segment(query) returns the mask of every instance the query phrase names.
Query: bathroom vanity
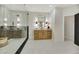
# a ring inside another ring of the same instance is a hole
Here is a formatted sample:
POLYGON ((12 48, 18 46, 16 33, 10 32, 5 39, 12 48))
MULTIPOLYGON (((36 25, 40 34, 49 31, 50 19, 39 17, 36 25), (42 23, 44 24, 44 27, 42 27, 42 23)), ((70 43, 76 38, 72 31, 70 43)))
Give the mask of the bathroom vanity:
POLYGON ((34 40, 47 40, 52 39, 52 32, 51 23, 46 16, 42 15, 44 16, 41 16, 35 17, 34 24, 34 40))
MULTIPOLYGON (((23 38, 25 36, 23 35, 24 33, 22 32, 26 30, 16 28, 14 25, 14 27, 12 26, 8 26, 8 28, 7 29, 3 28, 0 28, 0 37, 4 37, 13 38, 23 38)), ((23 28, 24 28, 24 27, 23 26, 23 28)))

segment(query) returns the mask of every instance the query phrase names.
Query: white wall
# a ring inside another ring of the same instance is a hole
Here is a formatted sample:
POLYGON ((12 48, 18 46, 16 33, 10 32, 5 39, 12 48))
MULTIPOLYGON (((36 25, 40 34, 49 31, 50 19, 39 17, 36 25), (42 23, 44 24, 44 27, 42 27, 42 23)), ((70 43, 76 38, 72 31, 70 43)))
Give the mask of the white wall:
POLYGON ((73 6, 68 8, 64 8, 63 11, 64 22, 66 22, 65 25, 67 27, 64 27, 65 29, 64 28, 65 32, 64 33, 65 39, 74 40, 74 19, 75 21, 74 16, 75 14, 79 13, 79 6, 77 5, 75 6, 73 6), (66 18, 65 19, 65 17, 66 17, 66 18))
MULTIPOLYGON (((57 42, 58 41, 59 42, 59 41, 64 41, 64 18, 65 16, 72 16, 75 15, 76 13, 79 13, 79 9, 78 6, 73 6, 68 8, 64 8, 63 10, 62 8, 55 8, 55 32, 54 32, 54 39, 57 42)), ((68 39, 71 39, 74 40, 74 36, 73 35, 74 35, 74 28, 73 27, 74 26, 74 17, 72 17, 68 19, 72 19, 72 23, 70 25, 72 24, 72 26, 70 26, 70 28, 67 28, 68 29, 68 32, 67 33, 69 32, 69 35, 67 36, 68 39), (72 29, 69 29, 72 28, 72 29), (71 31, 70 30, 71 30, 71 31), (73 37, 72 36, 73 36, 73 37)))
POLYGON ((74 42, 74 16, 65 16, 64 21, 64 32, 65 40, 73 40, 74 42))
POLYGON ((9 12, 7 8, 6 7, 1 5, 0 8, 0 26, 4 25, 3 24, 3 21, 6 16, 8 19, 8 12, 9 12))
POLYGON ((54 41, 55 39, 55 33, 54 35, 55 31, 55 12, 56 12, 54 8, 49 14, 49 16, 48 16, 51 24, 52 32, 52 37, 54 41))
POLYGON ((2 16, 1 13, 2 15, 1 8, 1 4, 0 6, 0 27, 2 24, 2 16))
POLYGON ((63 13, 61 8, 55 8, 55 31, 54 35, 55 33, 55 38, 53 39, 57 42, 61 42, 64 41, 64 24, 63 17, 63 13))
POLYGON ((30 32, 29 35, 30 37, 29 38, 33 40, 34 40, 34 22, 35 18, 34 17, 39 15, 43 15, 47 16, 49 14, 47 13, 34 12, 29 12, 29 21, 28 19, 29 31, 30 32))

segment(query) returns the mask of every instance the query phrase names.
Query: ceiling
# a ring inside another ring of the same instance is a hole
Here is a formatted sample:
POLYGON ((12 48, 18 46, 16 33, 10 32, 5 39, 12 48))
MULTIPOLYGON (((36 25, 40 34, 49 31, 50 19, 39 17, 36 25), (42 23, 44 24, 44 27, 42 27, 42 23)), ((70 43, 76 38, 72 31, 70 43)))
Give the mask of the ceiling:
POLYGON ((61 8, 65 8, 77 5, 75 4, 5 4, 5 6, 11 10, 14 10, 25 11, 38 12, 50 12, 53 8, 57 7, 61 8))

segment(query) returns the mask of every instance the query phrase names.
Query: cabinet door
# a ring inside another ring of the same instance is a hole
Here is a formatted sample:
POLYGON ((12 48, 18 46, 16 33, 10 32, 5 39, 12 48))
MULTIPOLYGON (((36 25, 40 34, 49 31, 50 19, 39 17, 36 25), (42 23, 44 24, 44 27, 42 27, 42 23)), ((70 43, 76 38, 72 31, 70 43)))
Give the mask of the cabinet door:
POLYGON ((52 31, 50 30, 34 30, 34 39, 37 40, 50 39, 52 39, 52 31))
POLYGON ((39 38, 39 31, 35 30, 34 31, 34 40, 40 39, 39 38))
POLYGON ((47 33, 48 39, 52 39, 52 30, 48 30, 47 33))
POLYGON ((39 39, 43 39, 44 35, 44 34, 43 30, 39 30, 39 39))
POLYGON ((20 30, 15 30, 14 33, 14 38, 22 38, 22 31, 20 30))
POLYGON ((43 39, 47 39, 47 30, 44 30, 43 33, 43 39))

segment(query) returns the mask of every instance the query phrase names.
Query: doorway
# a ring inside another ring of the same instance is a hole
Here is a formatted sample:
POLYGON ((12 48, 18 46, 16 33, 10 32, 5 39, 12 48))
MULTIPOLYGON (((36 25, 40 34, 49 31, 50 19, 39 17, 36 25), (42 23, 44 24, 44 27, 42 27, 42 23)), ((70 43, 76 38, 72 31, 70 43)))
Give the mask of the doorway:
POLYGON ((64 19, 64 41, 74 41, 74 16, 65 16, 64 19))

